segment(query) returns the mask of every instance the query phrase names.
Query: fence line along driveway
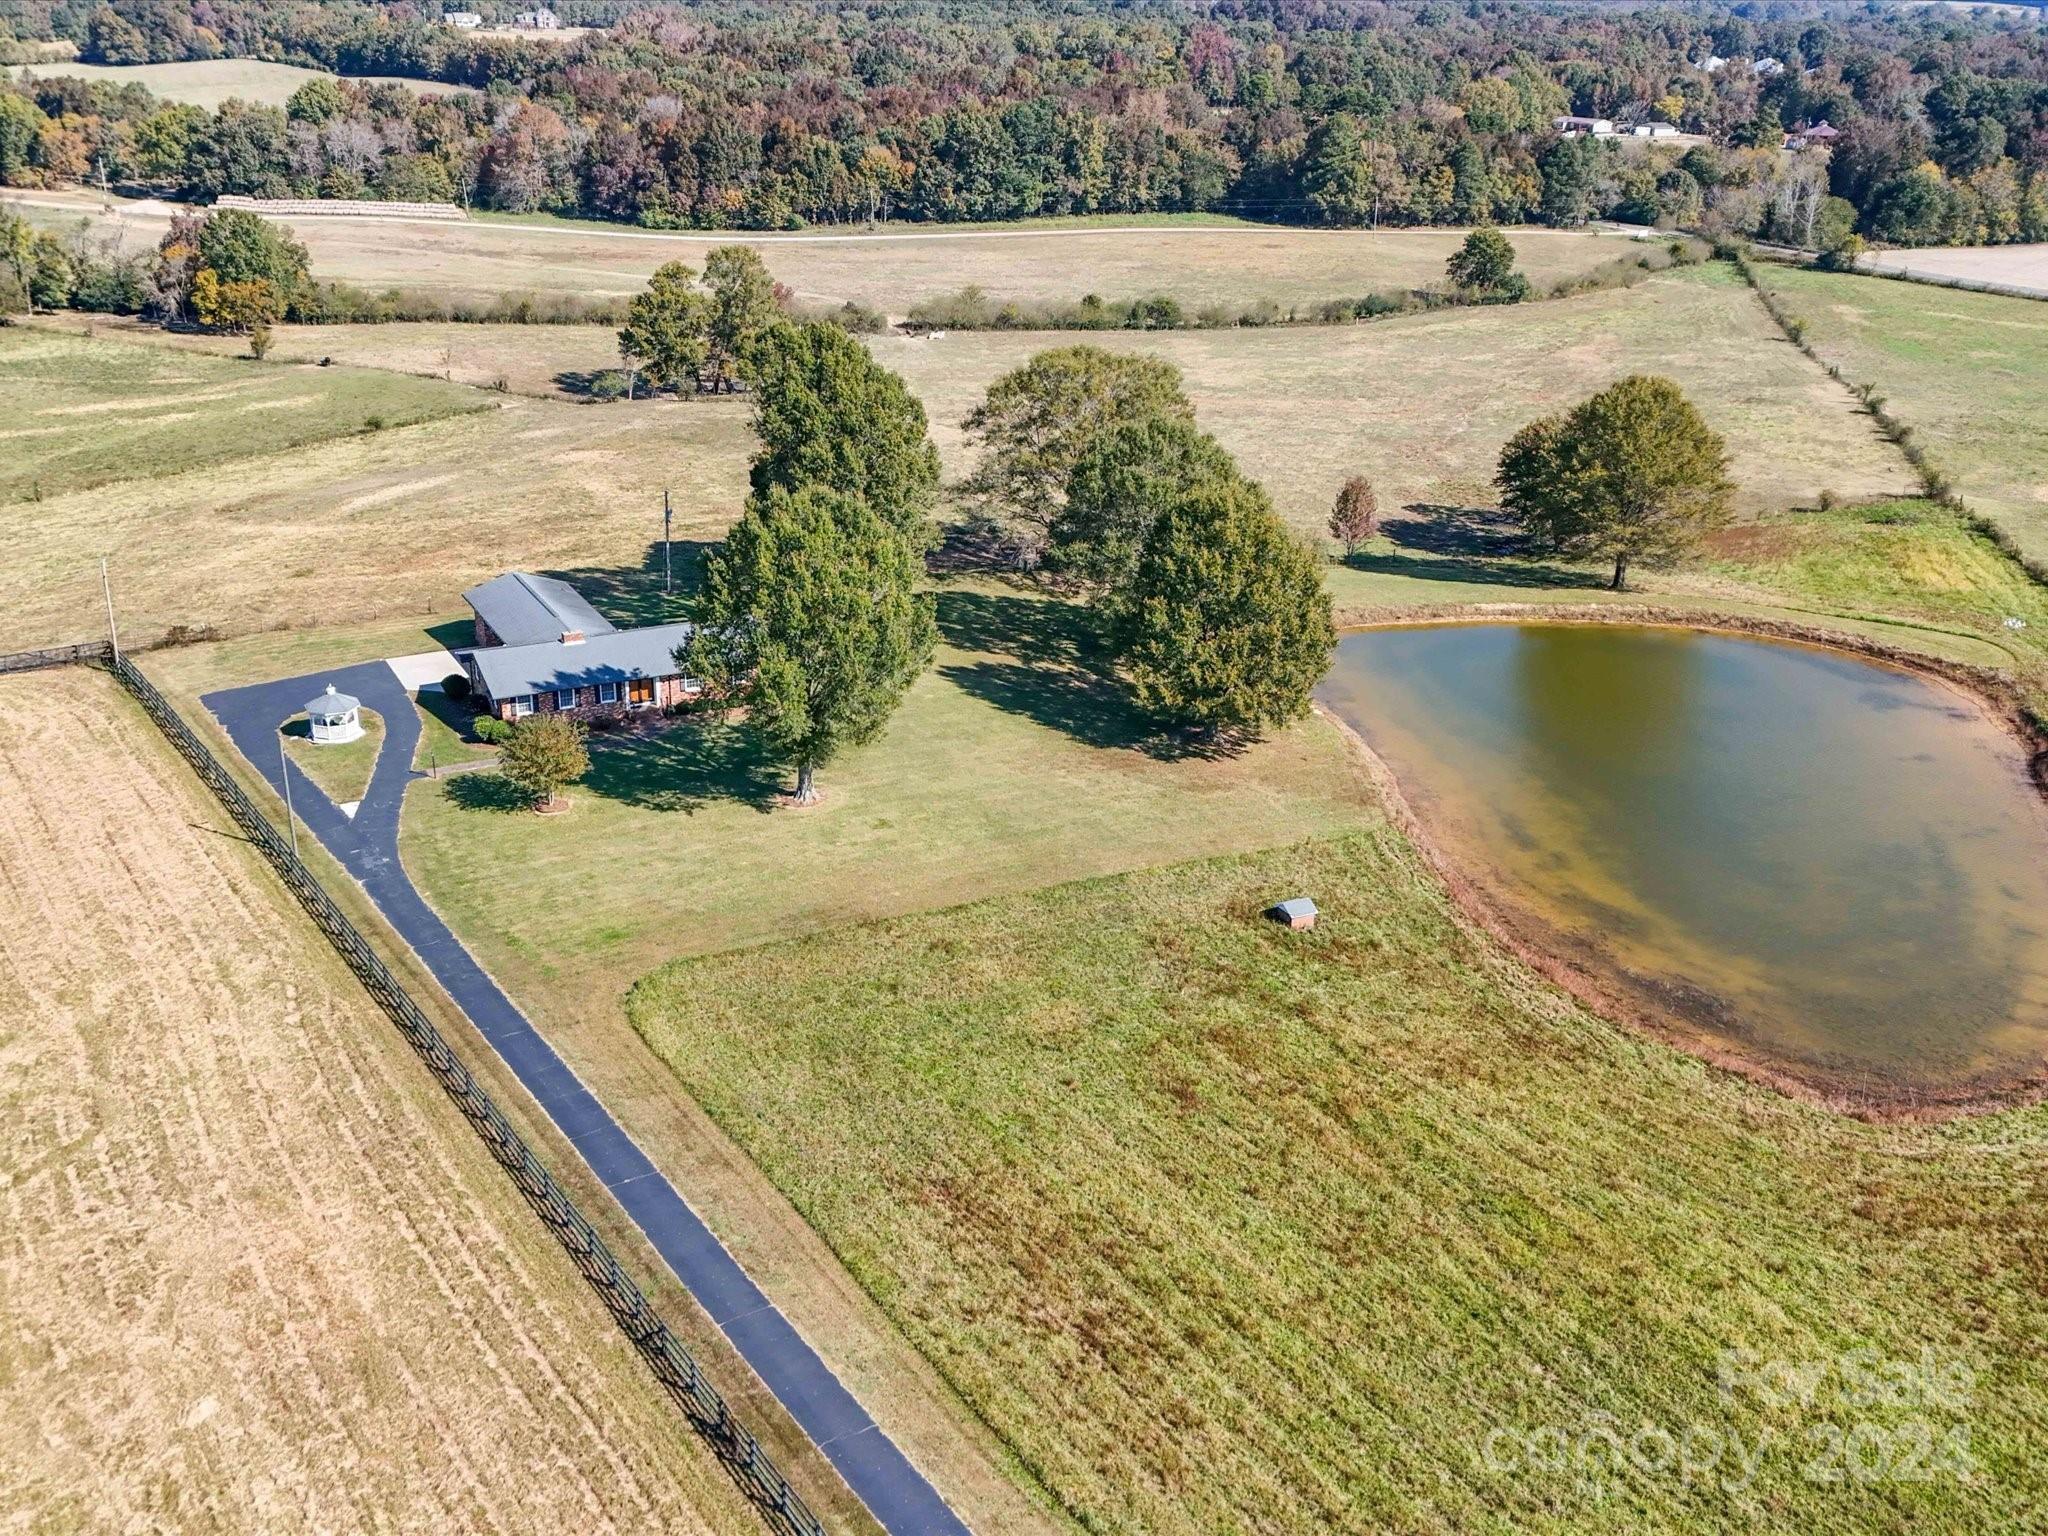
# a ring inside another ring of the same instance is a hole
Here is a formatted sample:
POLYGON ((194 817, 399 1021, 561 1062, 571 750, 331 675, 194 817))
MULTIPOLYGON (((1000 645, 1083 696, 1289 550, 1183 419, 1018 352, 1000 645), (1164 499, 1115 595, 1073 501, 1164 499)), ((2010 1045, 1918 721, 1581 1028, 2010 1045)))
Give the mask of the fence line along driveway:
POLYGON ((281 794, 288 772, 291 800, 303 826, 341 863, 554 1123, 683 1284, 890 1536, 965 1536, 968 1528, 751 1279, 716 1236, 419 895, 398 859, 398 822, 422 728, 411 697, 385 662, 376 662, 205 695, 202 700, 250 764, 281 794), (331 684, 383 716, 386 731, 369 786, 353 818, 344 815, 278 747, 280 725, 331 684))

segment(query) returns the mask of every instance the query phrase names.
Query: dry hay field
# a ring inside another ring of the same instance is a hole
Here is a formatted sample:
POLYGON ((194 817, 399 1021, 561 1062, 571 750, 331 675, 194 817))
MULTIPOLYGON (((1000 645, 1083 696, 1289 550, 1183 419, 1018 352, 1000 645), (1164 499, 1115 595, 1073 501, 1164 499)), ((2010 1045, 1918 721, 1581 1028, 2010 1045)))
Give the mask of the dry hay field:
POLYGON ((2037 561, 2048 561, 2048 302, 1894 281, 1760 265, 1759 276, 1808 327, 1808 338, 1825 360, 1839 365, 1850 380, 1874 384, 1887 398, 1889 410, 1912 427, 1932 458, 1955 479, 1970 506, 2002 526, 2037 561))
MULTIPOLYGON (((64 76, 118 85, 140 83, 160 99, 212 109, 229 99, 282 107, 296 90, 313 78, 336 78, 323 71, 254 59, 216 59, 135 65, 98 65, 68 60, 51 60, 13 70, 14 76, 64 76)), ((390 76, 351 77, 365 84, 394 84, 427 95, 446 95, 474 89, 460 85, 390 76)))
POLYGON ((2048 242, 1985 247, 1935 247, 1880 251, 1864 256, 1863 265, 1878 271, 1907 271, 1975 282, 1985 282, 2035 290, 2048 297, 2048 242))
POLYGON ((1564 407, 1627 374, 1647 370, 1677 379, 1729 444, 1741 508, 1753 513, 1811 499, 1823 488, 1854 499, 1907 490, 1907 468, 1846 393, 1786 342, 1731 269, 1717 264, 1650 278, 1637 286, 1540 304, 1455 310, 1331 328, 1141 334, 953 333, 940 340, 894 336, 874 340, 875 355, 903 373, 927 405, 949 472, 961 473, 970 457, 958 426, 992 379, 1044 348, 1086 339, 1117 350, 1154 352, 1182 368, 1199 418, 1273 494, 1283 514, 1304 532, 1321 535, 1331 501, 1347 475, 1363 472, 1377 484, 1381 506, 1492 504, 1491 478, 1502 443, 1529 419, 1564 407))
MULTIPOLYGON (((394 287, 472 297, 524 291, 627 296, 640 290, 656 266, 677 259, 700 267, 706 253, 720 245, 747 244, 759 249, 776 277, 806 304, 864 303, 898 316, 917 302, 976 284, 998 300, 1077 300, 1089 291, 1111 300, 1165 292, 1192 307, 1214 302, 1244 305, 1266 297, 1287 306, 1440 282, 1448 256, 1463 242, 1463 230, 1328 231, 1200 221, 1139 223, 1123 219, 962 229, 895 225, 877 233, 675 234, 568 221, 479 218, 461 224, 315 217, 286 222, 310 250, 314 276, 379 289, 394 287)), ((1532 228, 1509 231, 1524 269, 1540 287, 1643 250, 1623 233, 1532 228)), ((20 201, 44 223, 67 212, 121 232, 128 249, 154 247, 168 226, 168 204, 117 201, 118 215, 106 217, 95 194, 38 192, 20 201)))
POLYGON ((147 721, 104 674, 75 671, 0 679, 0 1115, 8 1151, 0 1188, 0 1521, 9 1530, 758 1532, 759 1523, 665 1399, 607 1314, 424 1070, 147 721))
MULTIPOLYGON (((232 436, 239 457, 155 479, 131 479, 0 511, 9 530, 9 557, 0 567, 0 646, 12 648, 94 638, 103 632, 98 603, 98 559, 109 555, 125 632, 138 642, 180 625, 235 634, 275 628, 325 626, 400 615, 454 618, 462 589, 516 564, 546 570, 642 565, 659 536, 662 490, 673 488, 678 542, 722 533, 743 501, 749 435, 745 407, 735 401, 663 402, 615 412, 490 394, 368 371, 219 363, 241 375, 288 379, 287 389, 313 391, 358 378, 395 397, 420 388, 490 408, 473 413, 278 451, 266 413, 237 414, 228 399, 211 402, 198 426, 232 436)), ((107 373, 194 367, 211 359, 128 340, 75 341, 107 373)))

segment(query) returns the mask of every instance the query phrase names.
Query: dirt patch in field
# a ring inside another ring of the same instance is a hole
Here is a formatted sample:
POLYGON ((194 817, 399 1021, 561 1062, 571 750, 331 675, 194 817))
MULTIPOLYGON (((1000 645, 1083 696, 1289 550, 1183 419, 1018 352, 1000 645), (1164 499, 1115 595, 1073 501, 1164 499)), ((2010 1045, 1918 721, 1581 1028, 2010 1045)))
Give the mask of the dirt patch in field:
POLYGON ((9 1153, 0 1183, 0 1470, 8 1529, 759 1532, 759 1523, 665 1401, 595 1299, 404 1045, 149 724, 104 675, 75 669, 0 680, 0 1124, 9 1153))

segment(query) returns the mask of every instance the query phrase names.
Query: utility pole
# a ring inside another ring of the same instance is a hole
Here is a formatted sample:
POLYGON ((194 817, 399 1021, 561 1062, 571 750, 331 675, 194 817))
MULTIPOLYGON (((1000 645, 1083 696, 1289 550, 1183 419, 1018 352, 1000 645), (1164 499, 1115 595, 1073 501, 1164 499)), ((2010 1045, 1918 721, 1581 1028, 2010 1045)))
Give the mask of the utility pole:
POLYGON ((293 806, 289 782, 289 766, 283 734, 279 732, 278 747, 280 762, 280 776, 287 813, 292 852, 295 860, 299 855, 295 813, 293 806))
POLYGON ((107 558, 103 556, 100 562, 103 590, 109 633, 110 647, 113 658, 118 662, 120 654, 114 607, 112 602, 107 558))
POLYGON ((665 488, 663 514, 664 596, 672 593, 672 572, 670 548, 671 543, 672 507, 670 491, 665 488))

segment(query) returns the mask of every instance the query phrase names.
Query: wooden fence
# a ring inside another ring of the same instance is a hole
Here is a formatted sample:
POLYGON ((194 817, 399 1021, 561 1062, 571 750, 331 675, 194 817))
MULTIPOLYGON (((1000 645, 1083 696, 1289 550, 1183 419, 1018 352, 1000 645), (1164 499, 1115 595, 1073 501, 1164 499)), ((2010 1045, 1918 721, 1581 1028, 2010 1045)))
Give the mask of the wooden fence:
POLYGON ((0 674, 86 662, 103 667, 122 683, 272 866, 351 970, 399 1029, 570 1257, 696 1431, 705 1439, 778 1536, 825 1536, 826 1529, 743 1425, 567 1194, 448 1045, 443 1036, 265 815, 147 677, 105 642, 0 656, 0 674))

